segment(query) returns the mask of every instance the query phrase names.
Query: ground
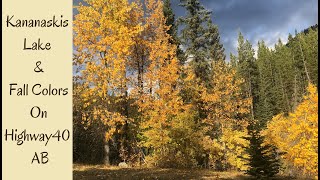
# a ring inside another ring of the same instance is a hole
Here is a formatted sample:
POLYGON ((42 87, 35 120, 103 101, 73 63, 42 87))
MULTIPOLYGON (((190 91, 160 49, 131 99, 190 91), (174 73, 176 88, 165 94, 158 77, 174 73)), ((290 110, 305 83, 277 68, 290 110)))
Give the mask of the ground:
MULTIPOLYGON (((121 168, 114 166, 92 165, 85 165, 75 164, 73 172, 73 179, 76 180, 198 180, 196 179, 210 180, 219 179, 230 180, 234 179, 245 180, 254 179, 240 172, 215 172, 211 170, 197 169, 172 169, 150 168, 121 168)), ((278 177, 278 180, 292 179, 294 178, 278 177)))

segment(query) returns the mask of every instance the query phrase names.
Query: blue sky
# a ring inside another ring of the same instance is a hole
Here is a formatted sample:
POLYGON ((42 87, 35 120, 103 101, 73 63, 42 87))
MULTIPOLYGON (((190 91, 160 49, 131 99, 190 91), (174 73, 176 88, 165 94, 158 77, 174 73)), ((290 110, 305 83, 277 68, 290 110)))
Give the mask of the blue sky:
MULTIPOLYGON (((300 31, 310 26, 318 23, 318 0, 200 0, 204 7, 213 12, 212 17, 214 23, 218 25, 221 41, 225 47, 225 51, 228 60, 230 52, 236 53, 238 31, 241 31, 247 40, 248 39, 252 44, 255 49, 259 40, 264 40, 269 47, 272 47, 280 37, 283 42, 286 42, 289 33, 294 34, 295 30, 300 31)), ((171 0, 173 9, 177 18, 186 14, 185 10, 179 6, 179 0, 171 0)), ((74 5, 78 4, 79 0, 74 0, 74 5)))

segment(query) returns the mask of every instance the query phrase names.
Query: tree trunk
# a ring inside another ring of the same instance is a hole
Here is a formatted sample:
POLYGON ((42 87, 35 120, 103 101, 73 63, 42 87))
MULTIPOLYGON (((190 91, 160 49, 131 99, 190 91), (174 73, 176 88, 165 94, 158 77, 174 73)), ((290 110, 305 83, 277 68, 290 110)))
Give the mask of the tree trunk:
POLYGON ((294 84, 294 97, 293 110, 295 110, 295 107, 296 109, 298 103, 297 96, 297 75, 295 75, 294 84))
POLYGON ((302 48, 300 40, 302 38, 299 38, 299 44, 300 50, 302 57, 304 68, 309 84, 311 81, 308 70, 306 64, 306 62, 302 48))
POLYGON ((254 99, 252 90, 251 75, 249 71, 249 85, 248 86, 249 90, 248 88, 249 92, 249 98, 251 98, 252 100, 252 102, 250 106, 251 110, 251 113, 252 119, 255 119, 254 114, 253 100, 253 97, 254 99))
POLYGON ((109 154, 110 154, 110 150, 109 143, 107 142, 105 142, 104 151, 105 149, 105 155, 104 164, 106 165, 110 165, 109 154))
POLYGON ((286 103, 287 108, 288 112, 287 112, 288 114, 291 110, 288 96, 284 85, 283 79, 281 75, 281 73, 279 73, 280 77, 280 79, 282 90, 284 100, 286 103))

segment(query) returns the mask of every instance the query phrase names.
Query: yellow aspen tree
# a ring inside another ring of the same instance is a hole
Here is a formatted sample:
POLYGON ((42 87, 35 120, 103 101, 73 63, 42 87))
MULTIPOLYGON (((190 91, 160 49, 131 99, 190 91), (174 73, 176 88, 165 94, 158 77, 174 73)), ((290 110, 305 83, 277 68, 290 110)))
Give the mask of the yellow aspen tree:
POLYGON ((223 61, 215 61, 213 67, 213 75, 211 81, 213 89, 205 91, 204 90, 201 96, 205 104, 204 109, 209 112, 208 114, 208 118, 203 121, 209 125, 213 125, 218 122, 225 127, 229 127, 236 124, 243 125, 246 121, 243 120, 244 115, 249 113, 249 107, 251 103, 251 98, 242 98, 240 89, 239 85, 243 83, 243 79, 239 78, 236 78, 236 71, 230 67, 223 61))
POLYGON ((134 43, 132 39, 140 32, 142 28, 140 24, 135 24, 133 20, 135 12, 139 7, 134 3, 129 4, 128 0, 85 0, 86 5, 81 4, 76 7, 79 13, 75 16, 74 25, 74 47, 75 45, 74 65, 77 69, 75 79, 82 86, 78 86, 74 91, 81 92, 76 89, 82 87, 81 94, 78 93, 83 102, 82 117, 82 121, 90 125, 90 121, 100 120, 106 125, 105 132, 106 141, 108 141, 116 131, 116 125, 125 123, 126 117, 121 112, 121 108, 118 104, 126 98, 126 94, 128 89, 127 84, 127 79, 126 75, 128 56, 129 56, 131 47, 134 43))
POLYGON ((174 44, 170 44, 170 35, 166 33, 170 27, 165 24, 166 21, 163 12, 163 3, 159 0, 145 0, 147 20, 146 21, 145 28, 148 32, 146 38, 149 52, 148 55, 149 65, 146 70, 144 80, 143 94, 142 94, 137 102, 138 105, 143 117, 143 121, 141 123, 141 127, 143 130, 143 134, 147 139, 144 144, 144 146, 153 148, 156 155, 157 154, 164 154, 166 150, 166 146, 170 141, 169 133, 172 126, 172 120, 183 108, 183 104, 179 94, 179 90, 177 85, 179 74, 178 61, 176 55, 176 47, 174 44))
POLYGON ((145 71, 147 68, 149 63, 148 56, 148 39, 145 37, 148 37, 148 29, 144 27, 146 27, 146 18, 144 17, 145 13, 143 8, 143 4, 139 1, 141 0, 136 0, 135 3, 136 3, 138 8, 136 9, 135 13, 133 13, 131 17, 131 21, 136 24, 140 24, 141 26, 141 31, 137 35, 132 38, 133 42, 133 44, 131 47, 131 54, 129 58, 128 65, 130 73, 129 79, 130 83, 129 86, 131 87, 130 96, 133 98, 138 99, 141 94, 142 94, 144 85, 144 75, 145 71))
POLYGON ((244 170, 245 168, 245 163, 239 160, 238 156, 244 156, 245 152, 243 147, 247 146, 249 144, 242 137, 247 135, 246 129, 247 123, 246 115, 250 113, 250 106, 253 101, 249 98, 243 98, 240 87, 243 82, 241 78, 236 78, 236 71, 223 61, 215 61, 213 64, 213 74, 211 78, 212 89, 206 90, 202 92, 201 97, 204 103, 203 109, 207 112, 208 116, 207 118, 203 120, 205 131, 207 135, 204 140, 205 146, 210 152, 211 150, 212 161, 223 161, 222 164, 232 166, 232 167, 244 170))
POLYGON ((317 178, 318 170, 318 95, 317 88, 313 85, 309 84, 308 89, 308 95, 304 97, 304 99, 301 104, 299 104, 295 110, 287 116, 281 114, 274 116, 272 120, 267 124, 267 129, 263 132, 266 137, 266 143, 274 145, 282 152, 284 153, 282 156, 286 163, 295 167, 299 170, 305 175, 314 176, 317 178))

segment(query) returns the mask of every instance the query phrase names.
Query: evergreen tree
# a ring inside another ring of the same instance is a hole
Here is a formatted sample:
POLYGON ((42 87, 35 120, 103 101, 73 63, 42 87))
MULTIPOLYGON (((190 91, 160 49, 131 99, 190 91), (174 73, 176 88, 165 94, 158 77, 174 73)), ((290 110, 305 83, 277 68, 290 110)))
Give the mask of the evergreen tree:
POLYGON ((220 42, 218 27, 214 25, 211 19, 211 12, 207 10, 200 4, 199 0, 180 0, 181 4, 180 5, 186 9, 187 13, 186 17, 178 19, 181 26, 182 24, 181 37, 181 42, 184 47, 187 58, 190 59, 190 63, 197 78, 200 78, 201 82, 205 83, 205 85, 209 87, 210 82, 209 78, 212 71, 212 61, 225 60, 224 50, 223 46, 220 42))
POLYGON ((207 29, 205 25, 209 21, 211 13, 204 8, 200 3, 199 0, 181 0, 181 6, 185 8, 187 12, 187 16, 179 19, 179 24, 183 26, 183 28, 181 31, 181 42, 185 49, 186 55, 188 59, 191 59, 190 64, 197 78, 200 78, 200 80, 208 85, 210 73, 210 64, 206 47, 207 41, 206 36, 207 29))
POLYGON ((218 26, 214 24, 213 24, 211 20, 209 20, 208 25, 208 29, 207 36, 208 42, 209 58, 214 61, 225 60, 225 57, 223 45, 220 42, 220 38, 218 30, 218 26))
MULTIPOLYGON (((187 57, 187 61, 192 70, 195 75, 196 82, 198 86, 203 86, 209 89, 212 88, 212 81, 210 78, 213 72, 212 65, 213 67, 213 60, 225 60, 224 50, 220 42, 218 30, 217 26, 212 23, 211 16, 211 12, 207 10, 200 4, 199 0, 180 0, 181 4, 180 5, 186 9, 187 15, 183 18, 179 18, 179 23, 182 27, 181 34, 181 43, 185 49, 185 53, 187 57)), ((195 118, 197 122, 199 122, 207 117, 207 113, 203 109, 204 102, 199 98, 199 94, 188 99, 184 98, 184 102, 192 102, 194 106, 198 112, 198 118, 195 118)), ((185 89, 181 92, 186 92, 189 91, 185 89)))
POLYGON ((275 76, 274 63, 272 57, 272 53, 266 46, 264 42, 265 41, 261 41, 259 42, 258 43, 258 58, 257 63, 259 71, 259 98, 257 114, 257 118, 262 126, 266 126, 265 125, 269 119, 270 120, 272 116, 276 114, 278 106, 277 108, 276 104, 277 100, 276 93, 276 89, 277 85, 274 78, 275 76))
POLYGON ((278 103, 278 105, 280 112, 285 112, 283 113, 287 114, 292 111, 292 107, 291 98, 293 95, 294 89, 293 85, 294 79, 294 69, 293 65, 292 56, 289 48, 282 43, 280 38, 278 42, 275 46, 275 50, 273 54, 274 58, 275 68, 275 84, 277 85, 277 89, 276 90, 278 94, 276 102, 278 103))
MULTIPOLYGON (((238 55, 237 60, 233 60, 237 66, 238 76, 244 79, 245 82, 241 87, 244 98, 251 98, 252 100, 251 111, 251 119, 255 119, 257 106, 259 98, 258 95, 259 86, 258 88, 259 73, 258 68, 256 64, 256 60, 254 57, 254 50, 251 45, 249 41, 244 39, 243 35, 239 31, 238 44, 238 55)), ((235 59, 237 58, 233 57, 231 58, 235 59)))
POLYGON ((237 57, 231 53, 230 54, 230 63, 233 69, 234 67, 236 69, 238 64, 237 63, 237 57))
POLYGON ((302 59, 304 70, 305 75, 306 73, 307 80, 311 83, 317 83, 318 77, 318 62, 317 64, 318 56, 318 52, 317 54, 318 48, 318 32, 317 28, 313 28, 315 29, 314 31, 312 27, 308 28, 308 29, 307 33, 299 33, 296 38, 297 38, 299 44, 300 52, 302 55, 302 59))
POLYGON ((298 105, 298 103, 302 101, 302 97, 305 92, 306 92, 305 89, 308 83, 308 82, 304 68, 303 56, 301 52, 300 46, 299 39, 296 38, 289 35, 289 39, 288 46, 289 47, 292 54, 292 58, 294 70, 294 74, 295 74, 294 80, 292 83, 294 84, 293 109, 298 105))
POLYGON ((177 47, 177 52, 176 50, 177 57, 179 61, 180 65, 182 65, 185 63, 186 59, 185 55, 183 51, 180 46, 181 44, 177 34, 178 32, 178 27, 175 20, 175 15, 171 6, 171 0, 164 0, 163 5, 163 12, 166 19, 166 25, 171 28, 166 32, 171 36, 171 38, 169 42, 172 44, 175 44, 177 47))
POLYGON ((246 151, 249 155, 249 158, 242 158, 244 159, 248 162, 247 164, 249 167, 246 173, 258 179, 272 177, 278 173, 279 172, 280 164, 279 160, 277 157, 276 151, 275 147, 268 145, 264 145, 264 138, 260 133, 260 125, 258 125, 256 121, 253 120, 248 127, 248 137, 244 138, 249 141, 249 146, 247 146, 246 151))
POLYGON ((295 36, 289 35, 288 42, 285 46, 289 49, 285 50, 290 52, 290 61, 291 63, 289 68, 291 76, 291 82, 287 84, 291 84, 292 92, 291 98, 289 99, 291 108, 290 107, 291 111, 295 109, 300 102, 302 101, 303 97, 306 93, 306 88, 309 82, 311 83, 318 84, 318 30, 317 25, 314 25, 300 33, 295 32, 295 36))

